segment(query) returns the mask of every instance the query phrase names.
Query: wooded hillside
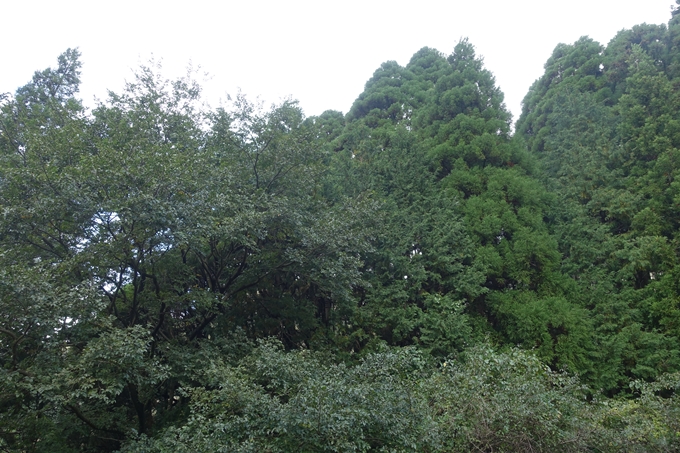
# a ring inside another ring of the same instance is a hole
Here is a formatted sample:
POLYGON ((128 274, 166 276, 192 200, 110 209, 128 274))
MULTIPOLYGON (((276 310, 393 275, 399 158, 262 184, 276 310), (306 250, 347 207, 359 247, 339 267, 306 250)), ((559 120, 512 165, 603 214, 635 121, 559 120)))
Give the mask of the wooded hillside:
POLYGON ((642 25, 621 32, 606 46, 585 37, 572 44, 558 44, 524 101, 522 114, 514 126, 494 78, 470 42, 461 39, 450 55, 424 47, 404 67, 388 61, 375 71, 347 114, 331 111, 307 118, 294 100, 265 108, 239 93, 227 107, 210 110, 201 106, 201 87, 190 77, 168 81, 153 67, 140 67, 134 80, 89 112, 77 97, 81 67, 78 50, 67 49, 54 68, 38 71, 29 83, 0 101, 0 450, 22 452, 211 452, 680 451, 680 96, 680 16, 675 9, 668 25, 642 25))

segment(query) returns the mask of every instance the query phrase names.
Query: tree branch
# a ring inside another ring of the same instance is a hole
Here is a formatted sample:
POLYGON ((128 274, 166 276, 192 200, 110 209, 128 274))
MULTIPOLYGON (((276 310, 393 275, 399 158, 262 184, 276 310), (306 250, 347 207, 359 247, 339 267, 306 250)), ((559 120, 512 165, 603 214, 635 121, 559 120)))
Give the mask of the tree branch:
MULTIPOLYGON (((99 427, 93 422, 87 418, 77 406, 72 405, 68 404, 70 405, 65 406, 72 411, 77 417, 91 428, 95 430, 100 431, 116 434, 123 438, 126 436, 121 431, 112 429, 108 429, 99 427)), ((120 440, 119 438, 115 440, 120 440)))

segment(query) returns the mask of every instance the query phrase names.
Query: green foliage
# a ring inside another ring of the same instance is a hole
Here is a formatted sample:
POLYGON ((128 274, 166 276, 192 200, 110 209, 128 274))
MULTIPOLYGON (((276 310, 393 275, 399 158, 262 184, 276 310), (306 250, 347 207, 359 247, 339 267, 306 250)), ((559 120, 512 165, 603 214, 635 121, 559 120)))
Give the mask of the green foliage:
POLYGON ((527 98, 517 128, 545 169, 547 183, 562 201, 554 210, 550 227, 558 242, 562 257, 562 272, 574 279, 567 296, 593 314, 596 350, 601 351, 593 376, 593 384, 610 392, 627 391, 626 384, 631 378, 653 380, 662 373, 678 371, 679 336, 669 326, 674 325, 667 274, 674 274, 678 263, 677 242, 678 222, 675 195, 677 133, 676 54, 672 37, 677 26, 673 20, 668 26, 642 25, 621 32, 604 48, 584 37, 572 46, 559 45, 546 65, 546 74, 535 83, 527 98))
MULTIPOLYGON (((420 344, 439 356, 459 351, 493 329, 502 337, 512 336, 517 342, 529 344, 534 340, 507 333, 511 327, 495 315, 494 291, 524 291, 537 299, 562 295, 564 282, 558 272, 559 254, 555 240, 551 238, 544 219, 553 199, 534 176, 533 159, 522 150, 522 143, 510 138, 510 117, 491 73, 485 69, 468 40, 462 40, 448 58, 428 47, 417 52, 405 68, 389 61, 376 71, 349 112, 345 131, 333 143, 338 152, 331 168, 337 172, 333 186, 341 192, 371 191, 383 202, 384 224, 375 252, 365 258, 368 285, 361 295, 363 303, 356 322, 362 329, 353 350, 378 338, 397 345, 420 344)), ((588 337, 581 335, 569 342, 578 350, 588 348, 588 337)), ((582 352, 559 350, 566 364, 568 355, 582 355, 582 352)))
POLYGON ((31 82, 0 102, 0 450, 21 452, 358 451, 680 451, 677 396, 680 365, 679 257, 680 149, 678 17, 675 10, 668 26, 641 25, 621 32, 605 47, 584 36, 572 45, 559 44, 525 99, 514 137, 501 91, 468 40, 462 39, 448 57, 429 47, 419 50, 406 66, 385 62, 372 76, 346 116, 334 110, 306 119, 295 101, 286 100, 267 109, 239 93, 228 106, 208 111, 200 103, 201 88, 190 76, 167 82, 155 66, 142 67, 124 88, 88 113, 77 98, 80 66, 78 50, 67 50, 55 68, 36 73, 31 82))
POLYGON ((295 450, 307 452, 394 451, 575 451, 675 451, 679 443, 675 430, 678 406, 676 399, 659 397, 657 392, 677 388, 677 376, 669 375, 653 385, 635 383, 642 396, 636 401, 587 401, 587 391, 574 376, 553 372, 531 354, 514 349, 501 354, 484 345, 469 349, 459 360, 448 360, 436 365, 414 348, 384 349, 367 355, 356 365, 337 364, 320 355, 306 351, 284 352, 280 343, 262 342, 236 366, 215 366, 215 360, 208 360, 213 382, 210 389, 203 387, 183 388, 178 392, 192 399, 190 415, 185 425, 167 428, 155 437, 142 436, 127 443, 122 452, 261 451, 284 452, 295 450))
POLYGON ((588 423, 587 411, 598 409, 586 403, 576 380, 569 376, 553 373, 534 357, 516 349, 499 355, 483 345, 467 351, 462 362, 444 363, 440 374, 434 376, 429 385, 433 386, 431 392, 435 395, 434 406, 440 414, 438 420, 445 433, 444 451, 583 451, 589 449, 596 438, 593 432, 596 427, 588 423))
POLYGON ((356 366, 329 363, 320 356, 308 352, 284 353, 279 343, 263 342, 235 368, 223 368, 214 389, 195 388, 182 390, 192 397, 191 416, 182 428, 170 428, 156 439, 142 438, 128 445, 123 451, 271 451, 283 452, 295 450, 307 452, 328 451, 432 451, 436 446, 436 426, 430 416, 426 401, 419 393, 419 382, 426 374, 427 361, 414 350, 405 349, 369 355, 356 366))
POLYGON ((187 400, 173 399, 181 375, 193 379, 186 369, 193 361, 191 348, 242 327, 251 337, 277 336, 289 346, 307 345, 315 332, 345 323, 353 311, 352 289, 360 280, 360 253, 369 249, 372 202, 356 197, 331 202, 320 195, 324 153, 295 103, 287 101, 266 111, 238 96, 231 111, 203 112, 197 108, 200 88, 189 78, 167 83, 151 68, 143 67, 122 94, 113 94, 87 118, 72 96, 77 90, 77 52, 69 51, 60 58, 60 69, 44 71, 3 105, 0 198, 5 214, 0 224, 0 250, 3 268, 2 303, 6 310, 2 320, 3 407, 27 408, 6 419, 6 442, 14 449, 50 449, 44 438, 30 429, 35 418, 48 417, 69 448, 97 451, 115 450, 133 432, 150 434, 181 415, 187 400))

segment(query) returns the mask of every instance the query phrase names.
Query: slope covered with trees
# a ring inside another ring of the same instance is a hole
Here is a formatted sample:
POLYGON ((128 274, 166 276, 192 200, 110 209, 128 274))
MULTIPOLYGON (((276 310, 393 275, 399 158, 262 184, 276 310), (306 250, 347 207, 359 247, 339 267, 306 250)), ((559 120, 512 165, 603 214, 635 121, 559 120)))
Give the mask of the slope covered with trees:
POLYGON ((36 73, 33 80, 0 103, 0 449, 19 452, 348 451, 679 451, 680 311, 679 227, 680 111, 680 15, 674 14, 667 27, 643 25, 621 32, 605 47, 587 38, 557 47, 527 96, 515 134, 499 88, 468 40, 461 40, 449 56, 424 47, 404 67, 388 61, 375 72, 347 114, 331 111, 308 119, 293 100, 266 109, 239 95, 226 107, 208 111, 200 105, 200 87, 190 77, 167 82, 154 67, 142 67, 124 89, 88 112, 77 98, 80 68, 78 50, 64 52, 55 68, 36 73))

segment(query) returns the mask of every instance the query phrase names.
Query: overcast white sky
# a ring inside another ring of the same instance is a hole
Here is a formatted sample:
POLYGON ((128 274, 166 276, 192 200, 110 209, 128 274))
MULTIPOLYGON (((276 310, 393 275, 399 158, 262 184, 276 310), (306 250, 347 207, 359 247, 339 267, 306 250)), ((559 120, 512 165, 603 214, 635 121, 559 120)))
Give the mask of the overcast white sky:
POLYGON ((217 106, 227 93, 235 94, 239 87, 251 97, 259 96, 269 104, 289 95, 299 100, 307 116, 332 108, 346 113, 372 73, 383 61, 394 60, 405 66, 414 52, 427 45, 448 55, 461 37, 468 37, 505 94, 506 104, 517 118, 522 99, 532 82, 542 74, 543 65, 558 42, 571 43, 586 34, 605 45, 620 30, 641 23, 668 23, 672 0, 526 0, 502 1, 419 0, 411 2, 374 0, 312 1, 300 0, 184 1, 128 0, 106 1, 52 0, 48 1, 0 0, 0 62, 0 92, 12 92, 30 80, 34 71, 56 65, 56 57, 68 47, 80 47, 83 62, 81 96, 92 107, 94 96, 105 98, 107 89, 119 90, 134 68, 154 57, 163 60, 164 73, 172 77, 183 73, 189 61, 209 74, 204 93, 210 105, 217 106))

